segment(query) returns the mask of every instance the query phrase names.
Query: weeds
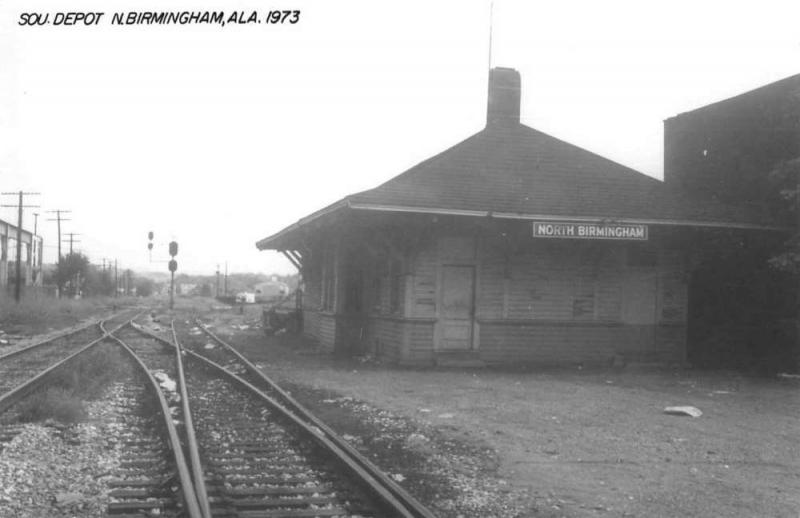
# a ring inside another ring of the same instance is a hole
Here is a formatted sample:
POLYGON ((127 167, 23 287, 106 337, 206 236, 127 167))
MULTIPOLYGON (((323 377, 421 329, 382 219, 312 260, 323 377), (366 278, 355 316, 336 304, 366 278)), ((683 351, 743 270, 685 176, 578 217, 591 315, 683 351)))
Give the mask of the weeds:
POLYGON ((52 419, 67 424, 79 422, 86 418, 86 412, 83 406, 83 401, 98 397, 105 386, 124 375, 125 367, 127 361, 119 350, 107 345, 101 345, 76 361, 53 373, 46 387, 27 398, 18 405, 19 420, 25 422, 37 421, 52 419))
POLYGON ((36 293, 29 293, 18 303, 4 292, 0 290, 0 328, 8 332, 37 333, 50 328, 66 327, 90 316, 104 313, 114 305, 118 307, 131 303, 136 303, 137 299, 127 298, 91 297, 77 300, 73 299, 58 299, 47 295, 36 293))
POLYGON ((19 412, 19 420, 23 422, 32 422, 52 419, 65 424, 73 424, 85 420, 87 415, 81 399, 64 389, 50 387, 27 398, 18 406, 19 412))

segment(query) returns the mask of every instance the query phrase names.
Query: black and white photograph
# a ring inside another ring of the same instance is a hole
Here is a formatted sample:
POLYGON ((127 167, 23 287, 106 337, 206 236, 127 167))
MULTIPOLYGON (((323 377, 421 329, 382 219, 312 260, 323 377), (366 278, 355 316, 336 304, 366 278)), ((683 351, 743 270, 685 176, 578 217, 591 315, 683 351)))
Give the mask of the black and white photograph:
POLYGON ((0 518, 636 518, 800 518, 800 3, 787 0, 744 1, 300 0, 0 0, 0 518))

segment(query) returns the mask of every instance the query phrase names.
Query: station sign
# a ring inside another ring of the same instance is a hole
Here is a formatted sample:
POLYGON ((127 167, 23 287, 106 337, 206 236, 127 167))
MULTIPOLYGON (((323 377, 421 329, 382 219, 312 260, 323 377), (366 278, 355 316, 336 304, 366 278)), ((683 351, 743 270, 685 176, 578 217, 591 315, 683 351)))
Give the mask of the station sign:
POLYGON ((644 241, 648 240, 648 226, 635 224, 578 223, 562 221, 533 221, 533 238, 546 238, 616 240, 623 240, 644 241))

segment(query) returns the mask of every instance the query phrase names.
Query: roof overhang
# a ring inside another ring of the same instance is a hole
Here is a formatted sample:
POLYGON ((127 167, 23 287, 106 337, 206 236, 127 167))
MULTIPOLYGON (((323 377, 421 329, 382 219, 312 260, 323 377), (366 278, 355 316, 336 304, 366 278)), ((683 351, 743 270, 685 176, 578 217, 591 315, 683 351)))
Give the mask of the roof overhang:
POLYGON ((792 227, 759 224, 755 223, 702 220, 672 219, 655 219, 620 217, 574 216, 547 214, 535 214, 453 209, 430 207, 423 207, 392 205, 381 205, 353 202, 349 198, 345 198, 296 222, 277 233, 258 241, 256 245, 259 250, 276 249, 281 250, 281 246, 274 246, 282 239, 314 221, 343 209, 398 213, 408 213, 473 217, 485 217, 514 220, 561 221, 580 223, 649 225, 744 230, 755 230, 779 232, 792 231, 792 227))
POLYGON ((353 209, 392 212, 401 212, 480 217, 490 217, 502 219, 556 221, 566 221, 578 223, 607 223, 636 224, 716 228, 722 228, 748 230, 788 231, 793 227, 774 226, 742 222, 731 222, 675 219, 651 219, 620 217, 570 216, 547 214, 534 214, 501 212, 466 210, 396 206, 349 203, 349 207, 353 209))

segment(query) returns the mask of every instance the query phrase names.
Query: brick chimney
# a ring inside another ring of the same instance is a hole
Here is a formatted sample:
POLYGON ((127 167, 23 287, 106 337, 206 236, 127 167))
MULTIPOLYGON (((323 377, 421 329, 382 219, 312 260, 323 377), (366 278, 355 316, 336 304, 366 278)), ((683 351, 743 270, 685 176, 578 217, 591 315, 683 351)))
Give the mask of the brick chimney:
POLYGON ((521 81, 519 72, 512 68, 496 67, 489 70, 489 79, 487 115, 487 127, 509 127, 520 123, 521 81))

